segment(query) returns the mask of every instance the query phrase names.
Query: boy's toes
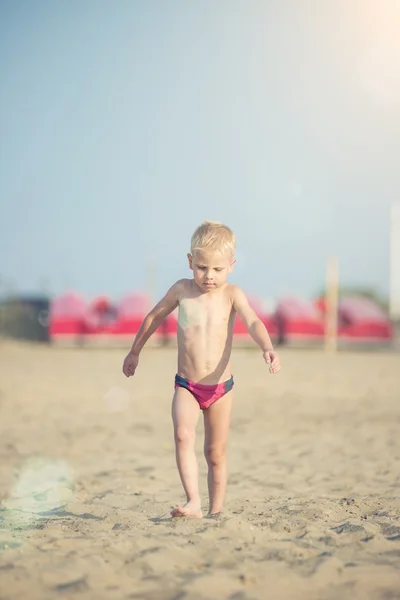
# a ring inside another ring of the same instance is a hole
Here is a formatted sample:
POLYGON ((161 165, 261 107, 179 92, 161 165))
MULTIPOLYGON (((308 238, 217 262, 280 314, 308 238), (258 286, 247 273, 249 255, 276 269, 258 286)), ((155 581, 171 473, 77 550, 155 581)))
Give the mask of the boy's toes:
POLYGON ((189 503, 182 507, 178 507, 174 508, 171 512, 171 517, 185 517, 198 518, 202 518, 203 514, 202 513, 201 508, 193 506, 189 503))

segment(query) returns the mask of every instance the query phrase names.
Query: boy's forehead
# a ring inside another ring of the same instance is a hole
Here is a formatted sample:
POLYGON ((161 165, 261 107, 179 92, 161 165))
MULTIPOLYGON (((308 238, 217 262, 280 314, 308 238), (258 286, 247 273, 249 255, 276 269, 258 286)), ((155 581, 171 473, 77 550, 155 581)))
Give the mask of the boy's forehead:
POLYGON ((195 249, 193 252, 193 259, 197 262, 201 262, 205 264, 226 263, 231 263, 232 259, 231 253, 227 252, 223 252, 214 250, 200 249, 195 249))

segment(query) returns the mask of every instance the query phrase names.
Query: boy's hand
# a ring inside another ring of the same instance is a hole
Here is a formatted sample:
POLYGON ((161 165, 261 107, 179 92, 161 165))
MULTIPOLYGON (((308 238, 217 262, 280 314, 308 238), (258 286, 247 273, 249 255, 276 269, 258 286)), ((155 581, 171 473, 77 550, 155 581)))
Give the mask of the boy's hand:
POLYGON ((263 356, 266 363, 271 365, 270 366, 269 371, 273 374, 278 372, 280 369, 280 360, 278 355, 276 351, 272 350, 268 350, 263 352, 263 356))
POLYGON ((123 372, 126 377, 133 376, 135 373, 139 360, 139 356, 137 355, 132 354, 132 352, 129 352, 124 361, 123 366, 123 372))

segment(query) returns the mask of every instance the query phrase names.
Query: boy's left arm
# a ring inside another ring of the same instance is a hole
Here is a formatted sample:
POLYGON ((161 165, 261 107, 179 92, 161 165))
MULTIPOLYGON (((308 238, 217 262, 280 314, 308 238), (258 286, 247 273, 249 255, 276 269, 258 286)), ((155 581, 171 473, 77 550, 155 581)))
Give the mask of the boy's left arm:
POLYGON ((264 359, 270 366, 270 373, 277 373, 280 369, 280 361, 277 353, 274 348, 267 330, 264 324, 257 315, 250 305, 244 292, 238 286, 232 286, 233 290, 233 295, 232 299, 233 307, 245 325, 249 333, 253 339, 258 345, 262 351, 264 359))

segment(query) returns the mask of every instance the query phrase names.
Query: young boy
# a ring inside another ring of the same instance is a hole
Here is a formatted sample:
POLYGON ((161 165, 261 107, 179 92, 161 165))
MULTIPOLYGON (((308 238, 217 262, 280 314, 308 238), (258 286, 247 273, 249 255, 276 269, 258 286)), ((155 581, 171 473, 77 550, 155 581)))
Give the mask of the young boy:
POLYGON ((208 466, 209 515, 217 515, 222 509, 227 483, 227 471, 226 450, 231 413, 233 380, 230 367, 230 360, 234 321, 237 313, 262 352, 271 373, 280 371, 280 363, 265 326, 250 306, 244 292, 238 287, 227 283, 228 274, 232 272, 235 261, 235 236, 228 227, 219 223, 205 222, 194 231, 191 241, 191 251, 188 255, 189 266, 193 273, 193 279, 182 279, 176 282, 145 318, 124 361, 123 372, 127 377, 134 375, 143 346, 170 312, 179 306, 178 327, 178 364, 172 408, 177 466, 187 499, 186 505, 175 508, 170 514, 174 517, 202 517, 201 505, 198 483, 198 467, 195 452, 195 431, 201 410, 204 416, 205 438, 204 451, 208 466))

